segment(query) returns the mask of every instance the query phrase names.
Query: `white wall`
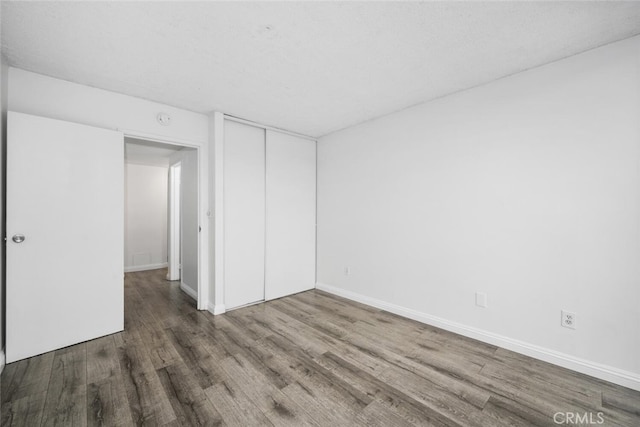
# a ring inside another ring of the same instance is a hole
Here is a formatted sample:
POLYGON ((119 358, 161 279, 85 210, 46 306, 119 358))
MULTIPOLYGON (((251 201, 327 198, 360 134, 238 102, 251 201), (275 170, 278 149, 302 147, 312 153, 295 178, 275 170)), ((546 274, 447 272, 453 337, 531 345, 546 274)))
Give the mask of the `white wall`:
POLYGON ((407 315, 636 388, 640 387, 640 243, 640 38, 636 37, 456 94, 326 136, 318 143, 318 287, 395 310, 407 315), (577 330, 560 327, 560 309, 577 312, 577 330), (488 308, 476 308, 474 297, 476 291, 488 294, 488 308))
POLYGON ((10 67, 9 85, 11 89, 9 99, 9 110, 85 124, 109 129, 134 130, 168 139, 189 140, 195 142, 206 142, 208 137, 208 123, 207 116, 158 103, 65 81, 10 67), (156 117, 159 112, 166 112, 172 116, 171 126, 163 126, 157 122, 156 117))
POLYGON ((168 167, 151 166, 128 163, 125 166, 125 236, 124 261, 125 271, 139 271, 148 269, 161 268, 167 266, 167 207, 168 167))
POLYGON ((184 290, 191 296, 197 295, 198 289, 198 244, 199 226, 197 213, 198 211, 198 184, 197 180, 198 174, 198 158, 196 149, 184 148, 172 156, 170 160, 170 164, 174 164, 179 161, 181 164, 181 176, 180 180, 181 206, 180 218, 181 226, 181 284, 184 290))

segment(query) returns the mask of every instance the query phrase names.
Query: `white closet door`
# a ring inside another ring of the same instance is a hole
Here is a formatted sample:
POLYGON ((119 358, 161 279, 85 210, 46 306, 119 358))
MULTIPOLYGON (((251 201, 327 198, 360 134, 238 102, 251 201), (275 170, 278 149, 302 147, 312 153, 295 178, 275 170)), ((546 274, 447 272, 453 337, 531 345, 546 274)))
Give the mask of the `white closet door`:
POLYGON ((122 331, 124 322, 123 260, 124 236, 124 144, 123 133, 13 112, 8 112, 7 181, 7 262, 6 351, 7 362, 11 362, 116 332, 122 331))
POLYGON ((224 157, 224 254, 225 288, 225 307, 229 309, 264 300, 265 217, 265 134, 263 129, 225 120, 224 157))
POLYGON ((273 131, 267 130, 266 141, 266 257, 265 280, 265 299, 269 300, 315 288, 316 208, 316 142, 273 131))

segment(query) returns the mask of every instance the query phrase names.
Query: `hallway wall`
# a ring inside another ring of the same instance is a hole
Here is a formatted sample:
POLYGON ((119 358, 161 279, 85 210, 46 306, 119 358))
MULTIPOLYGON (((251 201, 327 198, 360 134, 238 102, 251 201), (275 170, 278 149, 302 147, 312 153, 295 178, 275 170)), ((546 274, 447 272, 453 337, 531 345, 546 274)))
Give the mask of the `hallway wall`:
POLYGON ((168 167, 142 165, 127 163, 125 167, 125 241, 124 262, 125 272, 146 270, 164 267, 167 265, 167 197, 168 167))

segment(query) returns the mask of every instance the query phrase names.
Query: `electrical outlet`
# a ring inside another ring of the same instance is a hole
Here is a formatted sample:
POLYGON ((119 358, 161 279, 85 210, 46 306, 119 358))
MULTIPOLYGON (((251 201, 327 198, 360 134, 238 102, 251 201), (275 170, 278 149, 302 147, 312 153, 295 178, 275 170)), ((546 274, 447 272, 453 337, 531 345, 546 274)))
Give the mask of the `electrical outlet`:
POLYGON ((346 276, 350 276, 351 274, 351 272, 350 267, 345 267, 344 272, 344 273, 346 276))
POLYGON ((575 313, 562 310, 561 313, 561 326, 572 329, 576 329, 576 324, 577 320, 576 315, 575 313))

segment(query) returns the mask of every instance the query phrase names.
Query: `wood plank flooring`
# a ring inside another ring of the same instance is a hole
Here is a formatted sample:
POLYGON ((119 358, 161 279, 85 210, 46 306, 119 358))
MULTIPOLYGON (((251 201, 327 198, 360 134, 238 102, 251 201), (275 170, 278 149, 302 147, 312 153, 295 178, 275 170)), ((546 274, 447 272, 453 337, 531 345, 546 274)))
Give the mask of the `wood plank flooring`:
POLYGON ((640 393, 318 291, 311 291, 215 316, 195 310, 193 301, 179 290, 178 284, 165 281, 165 269, 125 275, 125 331, 7 365, 1 377, 1 426, 76 425, 126 426, 131 425, 168 426, 196 425, 261 426, 398 426, 424 425, 445 426, 553 425, 555 413, 591 414, 591 420, 605 419, 603 425, 640 426, 640 393))

